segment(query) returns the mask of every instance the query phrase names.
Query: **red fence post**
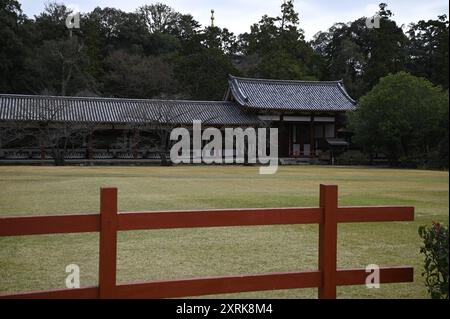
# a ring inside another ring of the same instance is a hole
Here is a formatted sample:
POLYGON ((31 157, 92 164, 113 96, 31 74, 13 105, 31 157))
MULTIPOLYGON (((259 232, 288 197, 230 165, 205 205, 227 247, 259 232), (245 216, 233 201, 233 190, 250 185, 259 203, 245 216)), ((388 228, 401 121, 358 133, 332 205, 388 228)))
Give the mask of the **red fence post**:
POLYGON ((101 188, 100 201, 100 211, 101 217, 100 231, 99 264, 99 298, 116 298, 116 266, 117 244, 117 228, 118 224, 117 205, 117 188, 101 188))
POLYGON ((321 273, 321 284, 318 290, 318 298, 332 299, 336 299, 337 273, 337 223, 338 191, 336 185, 324 185, 320 184, 320 206, 323 210, 323 221, 319 226, 319 269, 321 273))

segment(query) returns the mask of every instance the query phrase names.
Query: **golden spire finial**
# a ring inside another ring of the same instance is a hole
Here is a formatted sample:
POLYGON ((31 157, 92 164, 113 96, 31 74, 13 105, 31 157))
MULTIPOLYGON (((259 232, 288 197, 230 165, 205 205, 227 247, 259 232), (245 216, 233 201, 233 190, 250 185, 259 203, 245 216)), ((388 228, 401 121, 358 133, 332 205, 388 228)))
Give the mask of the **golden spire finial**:
POLYGON ((214 9, 211 9, 211 27, 214 27, 214 21, 215 17, 214 16, 214 11, 215 13, 214 9))

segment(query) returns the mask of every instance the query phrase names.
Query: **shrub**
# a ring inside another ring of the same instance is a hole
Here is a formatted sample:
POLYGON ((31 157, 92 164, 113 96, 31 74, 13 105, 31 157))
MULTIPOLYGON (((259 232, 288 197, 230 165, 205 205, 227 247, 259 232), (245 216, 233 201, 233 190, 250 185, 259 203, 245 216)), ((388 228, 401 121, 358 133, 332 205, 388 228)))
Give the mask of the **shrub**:
POLYGON ((434 223, 430 226, 423 226, 419 227, 419 234, 423 241, 424 245, 420 248, 420 252, 424 255, 425 259, 424 264, 424 271, 421 276, 425 276, 425 281, 428 291, 433 299, 449 299, 449 235, 448 226, 441 225, 440 223, 434 223))
POLYGON ((362 153, 362 152, 354 150, 349 150, 337 156, 336 160, 336 164, 339 165, 369 165, 370 163, 370 159, 367 155, 362 153))
POLYGON ((416 77, 404 72, 399 73, 381 78, 378 84, 368 93, 359 100, 359 104, 356 110, 348 113, 349 119, 349 126, 354 132, 352 139, 353 143, 361 146, 363 152, 367 154, 384 153, 391 166, 412 167, 436 165, 448 167, 444 160, 448 154, 448 131, 449 127, 448 112, 448 92, 439 87, 434 86, 431 82, 423 78, 416 77), (429 161, 427 155, 431 152, 438 152, 443 161, 429 161))

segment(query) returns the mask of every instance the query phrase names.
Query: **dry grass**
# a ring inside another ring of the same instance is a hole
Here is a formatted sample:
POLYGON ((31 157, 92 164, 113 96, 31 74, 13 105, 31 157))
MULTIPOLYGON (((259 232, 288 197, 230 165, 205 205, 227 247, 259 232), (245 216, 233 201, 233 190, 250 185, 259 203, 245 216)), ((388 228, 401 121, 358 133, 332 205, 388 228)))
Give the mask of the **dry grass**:
MULTIPOLYGON (((448 172, 339 167, 305 166, 281 167, 276 175, 258 175, 257 167, 217 166, 183 167, 166 168, 156 167, 0 167, 0 215, 21 215, 90 212, 98 212, 100 186, 111 185, 119 187, 119 207, 121 211, 144 210, 295 206, 318 206, 319 183, 334 183, 339 185, 340 205, 412 205, 416 207, 416 220, 412 222, 349 224, 339 225, 338 267, 364 267, 368 264, 390 265, 409 264, 415 267, 415 283, 383 285, 379 290, 353 286, 338 288, 339 297, 400 298, 426 298, 427 294, 421 276, 422 258, 419 254, 420 240, 417 234, 418 226, 436 220, 448 223, 448 172)), ((277 226, 121 232, 119 236, 118 281, 127 281, 232 274, 315 269, 317 259, 317 226, 298 225, 294 226, 277 226)), ((64 287, 66 264, 75 263, 81 267, 81 286, 96 284, 98 269, 98 234, 70 234, 12 237, 0 238, 0 288, 1 292, 64 287)), ((227 295, 223 297, 316 298, 316 289, 304 289, 227 295)))

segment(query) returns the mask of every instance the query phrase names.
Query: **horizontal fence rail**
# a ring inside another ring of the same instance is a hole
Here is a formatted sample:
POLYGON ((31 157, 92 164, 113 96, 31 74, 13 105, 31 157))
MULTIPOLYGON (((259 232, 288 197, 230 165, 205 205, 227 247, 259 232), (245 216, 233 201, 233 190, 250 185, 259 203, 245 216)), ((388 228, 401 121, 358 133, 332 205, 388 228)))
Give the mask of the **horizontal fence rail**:
MULTIPOLYGON (((318 298, 336 298, 336 287, 343 285, 356 285, 365 284, 367 275, 366 269, 337 269, 337 223, 404 221, 412 221, 414 217, 414 207, 397 206, 361 207, 338 207, 338 194, 336 185, 320 185, 320 206, 315 208, 268 208, 246 209, 225 209, 190 211, 126 212, 117 213, 117 188, 101 188, 100 203, 100 214, 57 215, 49 216, 0 217, 0 236, 9 236, 93 232, 100 232, 99 267, 99 286, 70 289, 62 289, 5 294, 0 294, 0 298, 167 298, 281 289, 308 288, 318 288, 318 298), (117 231, 158 229, 271 225, 285 225, 287 224, 319 224, 319 269, 312 271, 259 274, 154 281, 118 284, 116 280, 117 248, 117 231)), ((380 267, 380 283, 413 282, 413 268, 408 266, 380 267)))

